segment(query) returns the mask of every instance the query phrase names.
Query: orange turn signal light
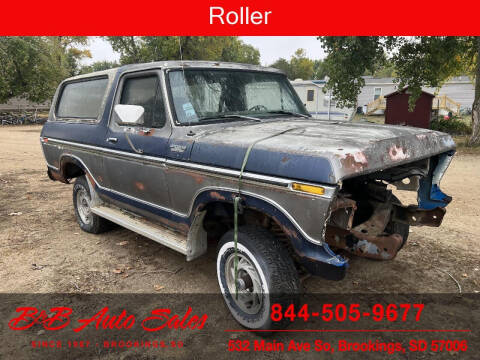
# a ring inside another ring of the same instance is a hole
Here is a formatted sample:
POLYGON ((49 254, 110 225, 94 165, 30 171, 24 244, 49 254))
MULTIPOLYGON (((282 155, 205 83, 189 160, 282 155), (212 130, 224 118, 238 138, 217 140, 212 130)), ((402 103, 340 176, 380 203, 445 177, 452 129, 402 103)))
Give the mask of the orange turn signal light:
POLYGON ((319 195, 324 195, 325 193, 325 188, 318 186, 304 184, 298 183, 292 183, 292 189, 294 190, 312 194, 319 195))

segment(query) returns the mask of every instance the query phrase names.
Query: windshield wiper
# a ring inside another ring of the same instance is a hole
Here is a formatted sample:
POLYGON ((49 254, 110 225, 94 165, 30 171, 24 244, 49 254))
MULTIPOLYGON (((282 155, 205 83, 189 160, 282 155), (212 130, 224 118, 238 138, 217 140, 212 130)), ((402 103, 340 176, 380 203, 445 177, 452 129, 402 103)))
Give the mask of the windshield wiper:
POLYGON ((261 121, 261 119, 254 117, 237 114, 222 114, 224 115, 219 115, 204 117, 199 118, 198 121, 201 122, 207 120, 224 119, 233 118, 237 118, 255 121, 261 121))
POLYGON ((297 116, 305 118, 310 118, 311 116, 304 114, 294 112, 290 111, 282 110, 275 110, 273 111, 269 111, 266 113, 273 114, 284 114, 297 116))

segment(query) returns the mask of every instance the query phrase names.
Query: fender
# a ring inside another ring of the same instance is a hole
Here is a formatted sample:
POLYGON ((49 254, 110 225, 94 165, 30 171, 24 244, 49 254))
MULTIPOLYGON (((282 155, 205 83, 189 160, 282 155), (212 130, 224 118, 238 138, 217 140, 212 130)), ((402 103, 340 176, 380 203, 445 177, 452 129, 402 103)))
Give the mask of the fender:
MULTIPOLYGON (((292 222, 283 211, 271 203, 254 195, 242 193, 240 194, 242 206, 253 209, 268 215, 280 226, 290 241, 294 250, 303 266, 305 266, 310 273, 324 277, 333 280, 340 280, 344 278, 348 264, 346 259, 334 253, 326 243, 315 244, 305 238, 302 233, 292 222)), ((204 208, 210 203, 215 202, 222 202, 232 204, 235 197, 239 194, 234 191, 222 189, 211 189, 200 192, 195 199, 190 216, 190 224, 195 218, 197 213, 201 213, 204 208)))

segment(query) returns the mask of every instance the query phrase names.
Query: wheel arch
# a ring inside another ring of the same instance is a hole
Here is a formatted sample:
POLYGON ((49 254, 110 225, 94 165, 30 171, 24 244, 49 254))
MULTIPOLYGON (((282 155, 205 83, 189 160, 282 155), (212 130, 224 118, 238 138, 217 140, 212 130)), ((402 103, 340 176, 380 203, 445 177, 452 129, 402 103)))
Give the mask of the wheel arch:
MULTIPOLYGON (((242 210, 253 210, 268 217, 279 226, 295 253, 301 263, 312 273, 316 275, 320 275, 330 279, 340 280, 344 277, 347 264, 346 260, 333 252, 325 242, 316 244, 307 239, 302 232, 279 205, 265 199, 261 195, 248 193, 240 193, 241 203, 242 210)), ((210 188, 200 192, 195 198, 190 216, 190 222, 194 223, 196 217, 200 214, 205 217, 205 212, 211 208, 213 204, 222 204, 233 207, 233 202, 239 192, 229 189, 210 188)))
POLYGON ((60 160, 60 171, 62 175, 65 179, 71 179, 88 173, 88 170, 81 161, 76 158, 69 155, 63 155, 60 160))
POLYGON ((63 154, 60 158, 58 168, 54 168, 49 166, 48 171, 48 175, 52 181, 53 180, 59 181, 65 183, 69 184, 71 179, 84 175, 90 175, 88 170, 84 164, 80 160, 74 156, 69 154, 63 154))

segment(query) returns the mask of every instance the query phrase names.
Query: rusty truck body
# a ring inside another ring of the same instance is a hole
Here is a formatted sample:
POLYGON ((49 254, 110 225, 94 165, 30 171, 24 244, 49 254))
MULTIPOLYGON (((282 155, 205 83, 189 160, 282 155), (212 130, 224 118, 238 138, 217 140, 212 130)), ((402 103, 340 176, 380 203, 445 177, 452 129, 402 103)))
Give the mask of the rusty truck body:
POLYGON ((193 61, 169 61, 125 66, 119 68, 75 77, 61 83, 53 100, 48 122, 44 125, 40 139, 51 179, 67 183, 75 177, 74 206, 77 219, 83 230, 95 233, 107 230, 112 221, 184 254, 189 262, 206 253, 209 244, 218 246, 217 269, 219 285, 229 308, 240 323, 250 328, 268 328, 281 325, 269 322, 268 305, 274 301, 276 293, 298 294, 298 271, 305 271, 331 279, 342 280, 348 265, 344 251, 357 255, 384 260, 393 259, 408 238, 409 226, 440 226, 450 197, 440 190, 440 181, 454 154, 455 144, 449 135, 435 131, 399 126, 315 120, 311 118, 284 74, 276 69, 241 64, 193 61), (417 192, 417 203, 405 205, 392 193, 392 187, 417 192))

